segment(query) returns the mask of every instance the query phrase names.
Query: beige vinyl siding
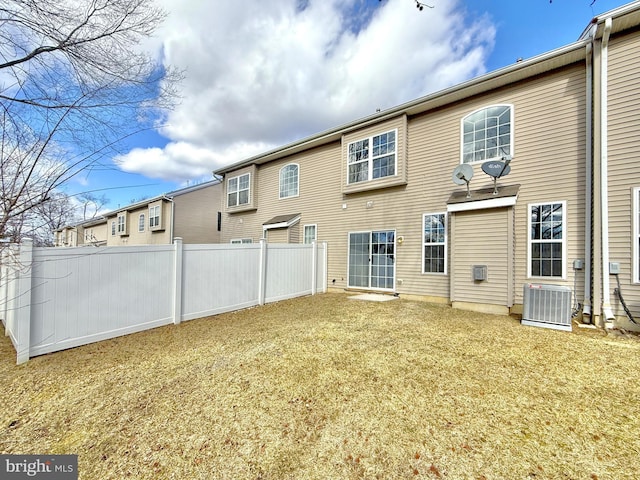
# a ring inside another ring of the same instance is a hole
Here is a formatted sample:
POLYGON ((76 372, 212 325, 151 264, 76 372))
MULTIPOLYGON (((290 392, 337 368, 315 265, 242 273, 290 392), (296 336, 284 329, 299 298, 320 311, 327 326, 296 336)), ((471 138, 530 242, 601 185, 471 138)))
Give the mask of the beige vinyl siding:
MULTIPOLYGON (((619 262, 621 272, 619 276, 625 301, 635 317, 640 317, 640 284, 633 284, 633 221, 632 216, 633 206, 632 187, 640 187, 640 126, 640 90, 640 39, 637 34, 612 38, 609 46, 608 137, 608 168, 610 253, 610 262, 619 262)), ((613 289, 617 286, 615 277, 611 276, 611 303, 616 316, 625 317, 624 311, 618 300, 613 294, 613 289)))
POLYGON ((216 184, 211 186, 175 196, 174 200, 174 237, 182 237, 184 243, 196 244, 203 243, 220 243, 220 233, 217 229, 218 219, 218 212, 223 211, 222 198, 222 184, 216 184))
POLYGON ((278 229, 271 229, 267 232, 267 236, 266 236, 268 243, 289 243, 289 229, 285 228, 280 228, 278 229))
POLYGON ((509 236, 509 208, 496 208, 492 209, 455 213, 454 226, 450 236, 455 239, 452 243, 454 286, 453 301, 467 302, 508 306, 511 302, 508 296, 509 236), (473 281, 472 265, 486 265, 488 276, 486 281, 473 281))
MULTIPOLYGON (((339 178, 341 142, 334 142, 281 160, 262 165, 258 172, 259 183, 257 200, 260 206, 257 211, 233 214, 225 213, 223 223, 222 242, 228 242, 233 238, 251 237, 256 242, 262 237, 263 224, 278 215, 301 214, 301 219, 298 225, 311 224, 318 224, 318 241, 328 241, 331 252, 328 263, 329 281, 336 278, 336 286, 346 287, 346 259, 347 253, 346 230, 355 217, 350 209, 342 210, 343 198, 339 178), (297 163, 299 167, 299 196, 279 199, 279 170, 288 163, 297 163)), ((269 242, 273 241, 272 231, 269 231, 269 242)), ((296 243, 302 241, 301 232, 296 243)), ((235 176, 235 172, 227 175, 235 176)))
MULTIPOLYGON (((498 184, 521 184, 519 196, 515 209, 516 279, 513 287, 515 304, 522 301, 522 284, 527 281, 527 204, 535 202, 567 200, 568 218, 568 262, 584 256, 584 224, 579 220, 584 208, 585 131, 585 65, 577 64, 558 71, 490 93, 407 119, 406 139, 407 157, 406 163, 407 183, 373 190, 344 194, 343 187, 346 181, 346 141, 388 130, 392 124, 386 122, 350 133, 344 142, 335 142, 262 165, 258 169, 258 211, 225 216, 223 241, 250 236, 255 239, 262 235, 262 224, 277 215, 301 214, 300 224, 317 224, 319 241, 329 242, 328 283, 330 287, 347 288, 348 232, 383 230, 396 230, 396 237, 403 237, 403 243, 396 245, 396 292, 449 301, 450 275, 422 274, 422 214, 446 211, 448 199, 452 192, 465 187, 455 185, 451 178, 453 170, 460 163, 460 121, 467 113, 494 104, 512 104, 515 110, 515 153, 510 174, 498 184), (288 163, 299 163, 299 197, 279 199, 279 170, 288 163)), ((492 182, 478 163, 473 165, 475 176, 470 187, 476 189, 491 186, 492 182)), ((569 266, 567 279, 551 282, 573 286, 573 273, 569 266)))

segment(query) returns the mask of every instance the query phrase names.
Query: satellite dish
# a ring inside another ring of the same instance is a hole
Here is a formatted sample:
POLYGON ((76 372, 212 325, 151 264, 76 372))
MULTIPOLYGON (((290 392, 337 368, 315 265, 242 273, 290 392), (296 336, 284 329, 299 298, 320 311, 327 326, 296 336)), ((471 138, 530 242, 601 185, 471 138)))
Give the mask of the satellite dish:
POLYGON ((452 176, 453 181, 458 185, 462 185, 466 184, 467 188, 467 198, 471 197, 470 193, 469 184, 473 176, 474 172, 473 168, 468 164, 459 164, 454 170, 452 176))
POLYGON ((508 175, 510 172, 510 168, 509 164, 511 160, 511 156, 503 157, 504 161, 488 161, 482 164, 482 170, 487 174, 493 178, 494 186, 493 196, 498 194, 497 187, 497 178, 499 178, 508 175))
POLYGON ((498 161, 489 161, 482 164, 482 170, 487 174, 495 178, 499 178, 508 175, 510 172, 510 167, 508 162, 498 161))
POLYGON ((473 176, 474 172, 472 167, 468 164, 460 164, 454 169, 453 174, 453 182, 459 185, 463 185, 471 180, 473 176))

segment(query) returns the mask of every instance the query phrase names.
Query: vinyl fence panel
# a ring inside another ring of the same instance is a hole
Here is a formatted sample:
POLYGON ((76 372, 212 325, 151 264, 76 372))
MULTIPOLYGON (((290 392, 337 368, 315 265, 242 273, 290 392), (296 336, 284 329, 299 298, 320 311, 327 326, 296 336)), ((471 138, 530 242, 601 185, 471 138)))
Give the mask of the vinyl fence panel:
POLYGON ((309 244, 304 245, 278 244, 268 244, 266 258, 265 302, 273 302, 293 297, 311 294, 313 283, 313 247, 309 244))
POLYGON ((89 343, 172 323, 172 266, 174 247, 170 246, 110 247, 91 249, 86 247, 34 249, 32 275, 31 330, 30 349, 32 356, 89 343))
POLYGON ((259 304, 259 290, 260 244, 237 245, 225 244, 223 245, 185 245, 183 250, 182 319, 188 320, 253 306, 259 304))
POLYGON ((0 315, 17 353, 18 364, 26 361, 31 357, 165 325, 288 298, 326 291, 327 244, 301 245, 254 244, 246 245, 183 245, 180 238, 172 245, 116 247, 33 248, 28 241, 17 251, 4 249, 0 262, 0 315))

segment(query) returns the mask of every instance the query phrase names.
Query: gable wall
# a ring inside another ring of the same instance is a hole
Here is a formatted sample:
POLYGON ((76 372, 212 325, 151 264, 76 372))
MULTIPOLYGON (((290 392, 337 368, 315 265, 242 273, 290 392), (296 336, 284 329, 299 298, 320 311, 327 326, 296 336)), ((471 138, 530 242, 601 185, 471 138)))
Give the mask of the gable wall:
POLYGON ((222 184, 216 184, 211 186, 190 192, 174 197, 174 237, 182 237, 184 243, 196 244, 211 243, 220 243, 220 233, 217 229, 217 214, 222 211, 222 184))

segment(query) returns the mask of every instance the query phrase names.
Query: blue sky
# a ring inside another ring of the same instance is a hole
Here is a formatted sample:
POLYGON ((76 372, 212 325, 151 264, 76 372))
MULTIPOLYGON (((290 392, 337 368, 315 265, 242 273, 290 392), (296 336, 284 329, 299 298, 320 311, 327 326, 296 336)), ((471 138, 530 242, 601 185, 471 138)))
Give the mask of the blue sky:
POLYGON ((123 154, 106 161, 113 167, 81 175, 67 187, 69 193, 88 191, 110 198, 106 209, 114 209, 140 199, 151 197, 197 182, 211 179, 212 170, 319 132, 433 92, 514 63, 519 58, 526 59, 576 41, 592 17, 627 3, 622 1, 600 0, 546 0, 432 0, 433 9, 417 10, 413 0, 250 0, 243 2, 211 2, 204 0, 157 0, 170 13, 160 32, 144 46, 166 63, 184 69, 186 77, 181 87, 181 104, 169 114, 166 124, 154 131, 130 137, 123 154))

